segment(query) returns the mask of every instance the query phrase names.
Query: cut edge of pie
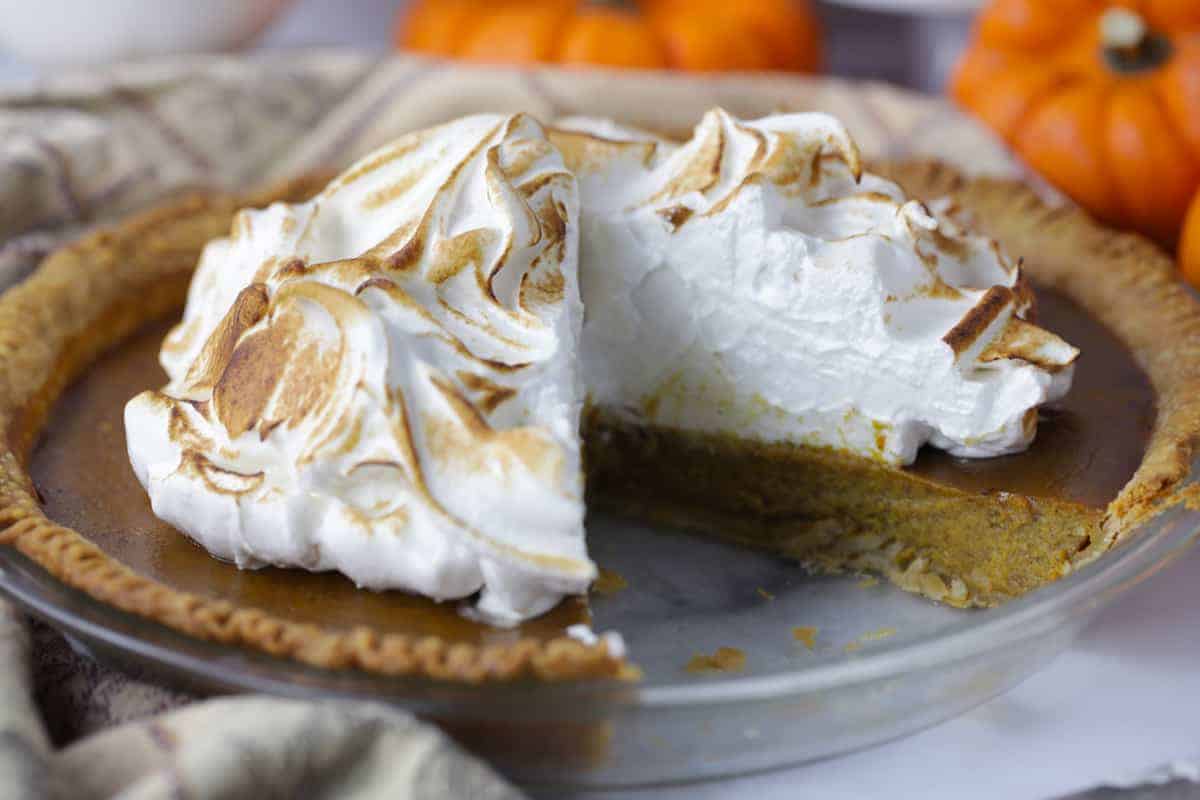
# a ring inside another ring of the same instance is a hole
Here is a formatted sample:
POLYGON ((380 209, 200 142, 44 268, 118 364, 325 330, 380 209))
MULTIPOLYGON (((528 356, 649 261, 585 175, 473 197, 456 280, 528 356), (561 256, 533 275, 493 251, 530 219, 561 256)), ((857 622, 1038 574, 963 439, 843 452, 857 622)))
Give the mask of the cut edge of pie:
MULTIPOLYGON (((246 646, 313 665, 462 682, 634 678, 638 673, 602 643, 589 646, 566 636, 481 645, 373 631, 367 627, 339 630, 298 623, 256 609, 180 591, 138 574, 74 530, 46 517, 25 464, 61 391, 102 354, 146 323, 180 308, 200 247, 227 232, 233 213, 241 207, 304 199, 322 187, 328 176, 302 178, 250 196, 206 194, 187 197, 88 236, 50 256, 29 279, 0 298, 0 543, 12 546, 60 580, 98 600, 200 639, 246 646)), ((1047 206, 1025 185, 1003 179, 968 179, 937 161, 878 165, 877 169, 920 199, 949 194, 975 214, 984 233, 998 235, 988 220, 1021 219, 1000 237, 1012 253, 1054 250, 1058 257, 1040 259, 1031 277, 1075 300, 1123 341, 1151 382, 1158 401, 1156 420, 1141 466, 1105 510, 1101 524, 1084 546, 1064 553, 1062 575, 1108 551, 1149 517, 1195 493, 1181 487, 1200 436, 1200 307, 1174 278, 1171 260, 1145 239, 1104 229, 1074 208, 1047 206)), ((905 588, 958 605, 977 604, 941 576, 927 580, 912 560, 840 565, 877 568, 905 588)))

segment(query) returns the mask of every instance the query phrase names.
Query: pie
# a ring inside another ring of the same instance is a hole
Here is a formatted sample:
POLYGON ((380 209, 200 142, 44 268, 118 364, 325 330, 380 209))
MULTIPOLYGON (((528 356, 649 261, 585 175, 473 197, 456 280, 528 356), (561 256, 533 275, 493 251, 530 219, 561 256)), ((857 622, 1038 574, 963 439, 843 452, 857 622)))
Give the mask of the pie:
MULTIPOLYGON (((924 449, 912 468, 804 444, 757 444, 722 433, 682 431, 592 408, 584 414, 588 500, 630 514, 773 550, 823 569, 879 571, 903 587, 954 605, 992 605, 1061 577, 1104 554, 1165 506, 1189 499, 1183 487, 1200 426, 1200 309, 1173 277, 1170 259, 1142 239, 1105 230, 1077 211, 1047 206, 1026 186, 1005 180, 967 179, 937 162, 876 165, 918 199, 946 198, 1011 252, 1028 254, 1025 271, 1037 287, 1039 324, 1059 333, 1082 351, 1073 389, 1060 404, 1045 408, 1033 446, 1025 452, 970 461, 924 449)), ((212 558, 154 515, 127 459, 121 413, 129 397, 167 382, 155 358, 168 330, 178 319, 193 269, 205 244, 229 231, 238 209, 309 198, 328 181, 321 175, 248 196, 200 195, 173 202, 51 255, 34 276, 0 300, 0 405, 6 438, 0 474, 3 541, 66 582, 117 608, 153 619, 192 636, 256 648, 319 666, 475 682, 530 677, 547 680, 628 677, 635 671, 603 642, 587 643, 567 635, 567 628, 589 621, 585 599, 574 596, 514 629, 497 629, 462 616, 454 606, 398 592, 361 592, 340 575, 268 568, 246 572, 212 558)))

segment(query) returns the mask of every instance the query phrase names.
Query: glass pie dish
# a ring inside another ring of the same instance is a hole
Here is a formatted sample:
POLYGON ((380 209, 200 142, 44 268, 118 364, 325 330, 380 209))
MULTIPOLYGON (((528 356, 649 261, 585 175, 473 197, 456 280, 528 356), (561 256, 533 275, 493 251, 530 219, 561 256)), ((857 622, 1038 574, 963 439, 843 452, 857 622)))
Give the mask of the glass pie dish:
POLYGON ((595 557, 626 579, 626 589, 592 599, 595 630, 621 630, 644 675, 638 683, 458 686, 315 669, 252 651, 196 640, 92 600, 62 584, 11 548, 0 548, 0 589, 28 610, 66 633, 82 650, 133 675, 199 693, 254 691, 301 698, 344 697, 390 702, 437 722, 508 775, 527 783, 616 786, 717 777, 829 757, 896 738, 955 716, 1011 688, 1049 663, 1103 607, 1128 588, 1159 569, 1197 540, 1200 513, 1179 505, 1156 517, 1124 546, 1075 574, 997 609, 965 612, 938 606, 881 583, 854 577, 810 576, 783 559, 605 516, 588 519, 595 557), (743 673, 688 671, 692 657, 724 646, 746 654, 743 673), (813 649, 802 640, 812 633, 813 649))

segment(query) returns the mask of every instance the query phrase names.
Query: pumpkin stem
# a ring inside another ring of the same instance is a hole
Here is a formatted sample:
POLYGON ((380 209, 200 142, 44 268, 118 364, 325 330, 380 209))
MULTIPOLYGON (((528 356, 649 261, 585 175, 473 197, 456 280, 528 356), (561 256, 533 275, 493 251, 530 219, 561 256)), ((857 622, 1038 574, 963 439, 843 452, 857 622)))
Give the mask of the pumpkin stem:
POLYGON ((1172 48, 1166 37, 1150 29, 1141 15, 1127 8, 1114 7, 1106 10, 1100 18, 1099 27, 1102 55, 1110 67, 1119 73, 1130 74, 1152 69, 1166 61, 1172 48))
POLYGON ((632 12, 636 11, 636 7, 631 0, 588 0, 582 5, 586 8, 594 8, 626 12, 632 12))

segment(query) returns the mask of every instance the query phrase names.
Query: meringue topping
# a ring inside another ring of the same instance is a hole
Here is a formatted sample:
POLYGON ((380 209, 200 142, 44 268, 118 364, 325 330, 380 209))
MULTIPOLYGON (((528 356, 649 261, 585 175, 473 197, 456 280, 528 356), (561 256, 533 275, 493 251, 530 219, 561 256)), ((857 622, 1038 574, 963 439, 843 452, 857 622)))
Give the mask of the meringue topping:
POLYGON ((831 116, 814 113, 776 115, 745 123, 718 109, 706 114, 688 141, 680 144, 602 120, 561 120, 550 135, 581 184, 581 276, 586 315, 580 352, 590 403, 635 422, 843 449, 893 464, 910 464, 925 442, 966 457, 992 456, 1024 449, 1036 433, 1036 407, 1060 397, 1069 389, 1077 349, 1032 322, 1034 299, 1015 264, 989 239, 969 233, 951 218, 951 209, 907 200, 897 185, 864 171, 860 154, 844 127, 831 116))
POLYGON ((585 553, 578 425, 582 401, 576 353, 582 314, 577 285, 578 196, 575 180, 537 122, 525 116, 480 115, 407 136, 361 159, 310 202, 239 212, 230 236, 208 244, 193 279, 183 320, 163 343, 160 359, 170 382, 129 402, 125 414, 129 456, 156 513, 218 556, 246 568, 268 564, 341 571, 363 587, 404 589, 442 600, 478 595, 474 611, 491 622, 507 625, 550 609, 564 594, 583 592, 597 572, 585 553))
POLYGON ((469 613, 496 624, 510 624, 546 611, 567 593, 582 593, 597 573, 584 548, 579 426, 585 384, 589 403, 635 422, 844 449, 894 464, 910 463, 925 442, 963 456, 997 455, 1025 448, 1036 433, 1036 408, 1068 391, 1077 350, 1033 322, 1033 297, 1019 270, 993 241, 966 232, 947 203, 931 208, 905 198, 897 186, 867 172, 846 129, 825 114, 789 114, 744 122, 715 109, 682 145, 604 120, 564 120, 549 135, 528 116, 479 115, 404 137, 358 161, 310 202, 239 212, 230 235, 207 245, 192 282, 183 320, 164 341, 160 355, 169 383, 128 402, 125 419, 130 459, 156 514, 219 556, 246 568, 268 564, 340 571, 364 587, 404 589, 441 600, 478 596, 469 613))

